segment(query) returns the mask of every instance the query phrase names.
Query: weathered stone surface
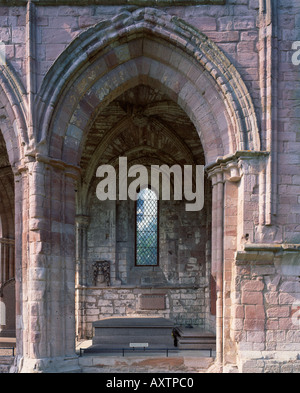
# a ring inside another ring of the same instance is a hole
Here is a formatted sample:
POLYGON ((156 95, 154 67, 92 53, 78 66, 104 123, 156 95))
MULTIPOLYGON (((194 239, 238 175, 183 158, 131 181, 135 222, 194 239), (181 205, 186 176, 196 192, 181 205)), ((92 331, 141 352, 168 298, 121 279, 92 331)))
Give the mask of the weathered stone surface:
MULTIPOLYGON (((299 116, 299 1, 260 2, 256 0, 192 0, 159 1, 137 0, 57 0, 3 1, 0 6, 0 149, 0 288, 15 277, 17 352, 14 370, 34 372, 80 370, 75 353, 75 336, 92 337, 92 322, 106 317, 121 316, 159 316, 173 319, 176 324, 204 326, 216 329, 217 349, 216 369, 250 372, 299 372, 299 309, 300 295, 299 272, 300 235, 299 116), (126 155, 132 164, 206 165, 205 202, 202 212, 186 212, 183 201, 160 201, 159 266, 148 268, 135 267, 135 206, 133 201, 99 202, 96 197, 96 168, 102 164, 116 164, 119 157, 126 155), (98 260, 110 260, 110 286, 99 276, 93 284, 93 263, 98 260), (165 303, 145 305, 141 298, 161 295, 165 303)), ((0 334, 4 335, 14 311, 2 289, 0 334)), ((168 370, 202 370, 202 366, 176 359, 164 364, 168 370)), ((142 366, 135 364, 136 369, 159 369, 159 363, 146 360, 142 366)), ((109 370, 128 370, 134 364, 111 364, 109 370)))

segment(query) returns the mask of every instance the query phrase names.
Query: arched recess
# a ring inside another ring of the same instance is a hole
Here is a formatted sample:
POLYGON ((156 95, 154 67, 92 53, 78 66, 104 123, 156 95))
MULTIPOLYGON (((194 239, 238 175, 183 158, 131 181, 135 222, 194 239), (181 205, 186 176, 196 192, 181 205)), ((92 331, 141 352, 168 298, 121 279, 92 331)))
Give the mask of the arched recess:
POLYGON ((11 65, 8 62, 7 65, 1 65, 0 68, 0 128, 4 138, 10 164, 12 167, 19 164, 24 152, 29 144, 29 139, 27 131, 27 121, 26 117, 27 105, 27 98, 25 89, 11 65))
POLYGON ((15 337, 16 333, 15 311, 16 307, 15 300, 15 207, 14 178, 12 169, 9 161, 5 142, 2 134, 0 130, 0 222, 1 226, 0 235, 0 301, 3 307, 1 311, 5 310, 4 315, 2 312, 2 321, 0 324, 0 337, 15 337))
POLYGON ((5 324, 1 327, 0 336, 9 337, 15 337, 16 333, 16 315, 17 305, 21 296, 19 283, 22 281, 21 270, 19 267, 23 264, 21 259, 22 251, 22 212, 21 205, 17 202, 22 200, 22 189, 16 190, 15 176, 22 164, 22 160, 29 143, 26 120, 27 100, 26 93, 24 88, 12 66, 8 63, 0 66, 0 208, 1 224, 2 228, 0 242, 0 296, 6 310, 5 324))
POLYGON ((125 12, 108 21, 104 21, 89 29, 76 38, 58 59, 46 76, 38 95, 36 104, 39 109, 41 127, 37 139, 44 148, 40 150, 46 155, 78 166, 87 130, 100 109, 117 97, 120 93, 141 83, 158 87, 176 101, 189 116, 196 127, 205 150, 206 164, 214 163, 218 157, 244 150, 260 151, 260 140, 254 108, 250 95, 238 72, 218 47, 204 35, 194 28, 176 17, 172 17, 156 9, 146 8, 131 13, 125 12))
MULTIPOLYGON (((176 17, 172 17, 156 9, 146 8, 131 12, 125 12, 108 21, 101 22, 78 36, 61 55, 49 71, 44 80, 35 102, 40 126, 36 138, 38 142, 39 162, 49 163, 66 171, 79 166, 88 133, 99 113, 123 93, 140 85, 147 85, 162 92, 177 104, 187 114, 197 131, 204 150, 205 162, 207 166, 217 162, 219 158, 233 155, 240 151, 260 151, 260 139, 254 107, 249 93, 239 74, 233 65, 211 40, 194 28, 176 17)), ((223 279, 221 265, 223 254, 222 212, 224 199, 223 190, 224 179, 222 166, 215 182, 213 200, 220 209, 213 216, 213 239, 217 239, 216 244, 218 266, 217 275, 218 307, 218 350, 220 359, 223 350, 222 339, 223 314, 221 301, 223 290, 221 283, 223 279)), ((65 186, 68 192, 64 206, 69 210, 62 219, 59 215, 59 209, 52 208, 57 216, 53 232, 61 233, 58 224, 59 220, 67 220, 69 226, 75 214, 73 191, 69 183, 65 186)), ((74 262, 68 260, 68 269, 72 271, 74 262)), ((73 239, 70 231, 70 251, 73 246, 73 239)), ((53 196, 59 184, 54 184, 53 196)), ((67 298, 71 304, 72 292, 67 298)), ((81 217, 84 226, 86 224, 85 217, 81 217)), ((67 321, 71 327, 73 321, 67 321)), ((55 201, 58 206, 61 202, 55 201)))

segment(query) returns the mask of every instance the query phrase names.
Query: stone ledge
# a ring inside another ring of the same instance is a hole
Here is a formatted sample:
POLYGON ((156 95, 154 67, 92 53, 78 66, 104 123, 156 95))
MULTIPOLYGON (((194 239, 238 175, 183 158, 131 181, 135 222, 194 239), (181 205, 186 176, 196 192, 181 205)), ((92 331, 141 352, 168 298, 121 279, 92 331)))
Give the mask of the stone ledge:
MULTIPOLYGON (((127 5, 150 6, 177 6, 206 5, 225 5, 227 0, 112 0, 47 0, 31 0, 31 2, 37 5, 42 6, 55 6, 66 5, 73 6, 96 5, 107 5, 112 6, 127 5)), ((0 5, 13 6, 17 6, 21 5, 25 6, 28 2, 28 0, 0 0, 0 5)))
POLYGON ((275 261, 275 257, 282 255, 290 255, 288 254, 297 255, 300 251, 300 244, 246 244, 244 247, 244 251, 237 251, 235 257, 236 261, 236 265, 240 265, 249 262, 259 265, 273 265, 275 261))
POLYGON ((99 290, 114 290, 118 291, 127 290, 131 290, 136 289, 147 292, 150 291, 149 294, 153 291, 168 290, 186 290, 190 289, 194 290, 205 289, 209 286, 207 284, 197 285, 187 285, 181 284, 183 285, 174 285, 166 286, 168 285, 150 286, 138 286, 134 285, 112 286, 103 286, 99 287, 91 286, 84 286, 78 285, 74 288, 77 290, 94 290, 92 291, 99 290))
POLYGON ((245 251, 262 251, 273 252, 290 251, 299 252, 300 250, 300 244, 246 244, 245 247, 245 251))
POLYGON ((300 360, 299 357, 299 352, 297 351, 240 351, 239 356, 241 360, 266 360, 287 361, 295 361, 300 360))
POLYGON ((236 251, 235 261, 236 265, 243 265, 246 263, 253 263, 257 265, 274 265, 274 253, 271 251, 238 251, 237 253, 236 251))

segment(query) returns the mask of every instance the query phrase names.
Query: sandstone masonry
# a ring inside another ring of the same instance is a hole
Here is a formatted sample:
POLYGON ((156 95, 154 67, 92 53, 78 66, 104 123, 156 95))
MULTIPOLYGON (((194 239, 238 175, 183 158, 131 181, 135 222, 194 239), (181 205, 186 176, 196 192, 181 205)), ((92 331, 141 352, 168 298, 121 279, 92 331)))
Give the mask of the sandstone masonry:
POLYGON ((5 50, 6 63, 0 66, 0 304, 8 319, 1 318, 0 337, 16 331, 17 353, 13 370, 17 372, 79 372, 81 368, 75 349, 75 338, 86 339, 92 336, 92 322, 110 316, 161 316, 173 319, 176 324, 201 326, 216 332, 218 347, 213 371, 266 372, 299 372, 300 233, 299 116, 300 68, 291 61, 295 54, 294 43, 300 41, 300 6, 298 0, 211 0, 176 1, 118 0, 0 1, 0 41, 5 50), (135 206, 133 201, 101 202, 96 199, 96 169, 103 164, 117 165, 119 156, 126 156, 131 165, 205 165, 205 206, 201 212, 185 213, 183 201, 162 201, 159 206, 159 265, 138 268, 135 263, 135 206), (101 272, 95 279, 94 263, 108 260, 110 268, 109 283, 101 272), (13 285, 17 297, 14 305, 7 299, 13 285))

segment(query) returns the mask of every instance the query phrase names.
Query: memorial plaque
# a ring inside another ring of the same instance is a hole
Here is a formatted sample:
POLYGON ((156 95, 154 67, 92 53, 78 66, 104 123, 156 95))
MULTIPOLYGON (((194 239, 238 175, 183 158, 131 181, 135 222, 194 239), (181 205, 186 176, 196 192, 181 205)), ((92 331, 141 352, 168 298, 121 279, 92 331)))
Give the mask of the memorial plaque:
POLYGON ((154 294, 156 295, 151 294, 140 295, 140 309, 143 310, 165 310, 166 308, 166 302, 165 295, 163 294, 154 294))
POLYGON ((130 348, 147 348, 149 347, 149 343, 131 343, 129 344, 130 348))

